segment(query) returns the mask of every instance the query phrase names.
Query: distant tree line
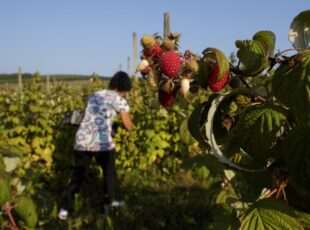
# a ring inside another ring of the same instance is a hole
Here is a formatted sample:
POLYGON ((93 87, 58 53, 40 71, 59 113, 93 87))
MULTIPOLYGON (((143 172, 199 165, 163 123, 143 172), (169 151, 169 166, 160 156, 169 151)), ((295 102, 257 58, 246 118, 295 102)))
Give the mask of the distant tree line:
MULTIPOLYGON (((51 74, 49 76, 51 80, 62 81, 69 81, 84 80, 88 80, 93 77, 105 78, 109 78, 109 77, 97 75, 97 74, 86 75, 72 74, 51 74)), ((14 73, 10 74, 2 73, 4 74, 0 74, 0 84, 9 83, 17 83, 18 81, 18 73, 14 73)), ((22 76, 23 80, 26 81, 31 79, 34 77, 35 73, 34 74, 30 73, 23 73, 22 76)), ((44 81, 46 79, 47 75, 41 75, 41 77, 44 81)))

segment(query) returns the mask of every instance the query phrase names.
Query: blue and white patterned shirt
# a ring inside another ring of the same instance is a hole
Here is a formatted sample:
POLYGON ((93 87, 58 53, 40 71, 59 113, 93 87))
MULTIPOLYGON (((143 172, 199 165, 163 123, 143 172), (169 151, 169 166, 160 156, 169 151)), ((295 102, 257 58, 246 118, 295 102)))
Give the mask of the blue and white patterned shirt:
POLYGON ((115 91, 109 90, 102 90, 94 93, 88 100, 83 119, 76 134, 75 140, 74 149, 80 151, 103 151, 115 149, 115 145, 111 136, 112 128, 113 121, 117 114, 121 112, 129 112, 129 107, 126 100, 122 97, 118 95, 115 91))

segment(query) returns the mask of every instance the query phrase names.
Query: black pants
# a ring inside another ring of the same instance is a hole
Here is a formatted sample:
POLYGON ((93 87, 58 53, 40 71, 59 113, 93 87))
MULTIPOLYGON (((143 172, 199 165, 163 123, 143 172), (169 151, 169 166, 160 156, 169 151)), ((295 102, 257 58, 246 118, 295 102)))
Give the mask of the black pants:
POLYGON ((115 197, 116 168, 115 167, 115 153, 114 149, 109 151, 96 152, 82 151, 75 151, 75 164, 76 164, 72 179, 68 187, 62 206, 64 208, 72 210, 73 206, 74 195, 79 189, 82 183, 85 179, 86 173, 88 169, 93 156, 101 167, 103 171, 104 183, 104 203, 110 203, 115 197))

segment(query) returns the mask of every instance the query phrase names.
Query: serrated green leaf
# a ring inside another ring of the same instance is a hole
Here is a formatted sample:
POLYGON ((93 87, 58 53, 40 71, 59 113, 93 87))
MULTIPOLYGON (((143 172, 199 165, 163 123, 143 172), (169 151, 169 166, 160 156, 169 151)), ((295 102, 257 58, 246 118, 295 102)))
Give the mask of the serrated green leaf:
POLYGON ((240 49, 237 52, 237 57, 239 58, 241 66, 240 67, 243 76, 253 76, 258 74, 262 72, 268 65, 268 56, 266 52, 262 43, 256 40, 237 40, 235 43, 236 47, 240 49))
MULTIPOLYGON (((226 157, 222 150, 224 150, 218 143, 216 139, 217 134, 216 133, 216 123, 218 123, 217 118, 217 114, 223 112, 218 109, 221 107, 222 102, 233 95, 239 94, 243 94, 247 92, 249 95, 253 94, 253 90, 247 90, 243 88, 238 89, 226 92, 224 95, 217 96, 211 103, 211 105, 208 111, 208 113, 205 125, 206 139, 207 142, 211 149, 210 153, 217 158, 221 162, 241 171, 248 171, 255 172, 263 170, 265 170, 266 165, 267 164, 263 163, 263 169, 261 166, 259 169, 247 168, 244 167, 236 164, 226 157)), ((236 140, 235 145, 240 146, 240 144, 236 142, 239 141, 235 138, 236 140)), ((232 140, 231 137, 233 137, 228 135, 228 139, 232 140)), ((222 142, 225 143, 225 139, 223 138, 222 142)), ((235 130, 233 134, 235 135, 235 130)), ((248 154, 244 153, 246 154, 244 155, 250 155, 248 154)), ((245 151, 240 150, 243 152, 245 151)))
POLYGON ((36 206, 31 198, 26 196, 21 196, 23 197, 20 197, 17 203, 16 210, 17 213, 21 218, 28 226, 33 228, 36 226, 38 219, 37 213, 36 210, 36 206))
POLYGON ((291 178, 304 188, 309 191, 310 189, 310 134, 310 129, 298 128, 297 127, 291 131, 285 138, 283 142, 283 146, 282 151, 284 153, 287 166, 289 170, 291 178))
POLYGON ((303 227, 296 217, 297 217, 293 210, 288 206, 281 201, 276 199, 264 199, 256 202, 250 206, 250 207, 241 218, 241 229, 254 230, 258 229, 271 230, 281 230, 288 229, 286 230, 294 229, 299 230, 303 229, 303 227))
POLYGON ((310 10, 305 10, 297 15, 293 20, 290 26, 290 29, 288 35, 289 40, 292 44, 295 49, 299 49, 308 48, 310 47, 310 10))
POLYGON ((265 162, 269 156, 268 153, 269 150, 276 140, 276 135, 280 127, 282 122, 286 120, 284 108, 276 105, 264 105, 260 104, 251 107, 247 110, 245 114, 238 123, 236 136, 239 141, 242 148, 250 155, 254 158, 265 162))
POLYGON ((309 213, 305 213, 300 211, 295 211, 296 214, 299 221, 300 222, 301 222, 305 230, 306 229, 310 229, 310 215, 309 213))
POLYGON ((11 192, 10 185, 7 180, 4 180, 6 179, 0 177, 0 206, 2 205, 11 199, 11 192))
POLYGON ((253 40, 255 40, 261 42, 261 45, 262 43, 265 50, 265 53, 268 54, 269 57, 272 57, 274 54, 275 45, 276 41, 276 37, 274 33, 271 31, 259 31, 253 36, 253 40))
POLYGON ((272 82, 272 89, 274 94, 278 100, 286 104, 290 109, 297 122, 301 126, 306 127, 310 127, 310 104, 309 100, 310 96, 310 51, 309 50, 300 53, 294 56, 290 60, 294 63, 293 67, 286 63, 281 64, 275 72, 272 82))

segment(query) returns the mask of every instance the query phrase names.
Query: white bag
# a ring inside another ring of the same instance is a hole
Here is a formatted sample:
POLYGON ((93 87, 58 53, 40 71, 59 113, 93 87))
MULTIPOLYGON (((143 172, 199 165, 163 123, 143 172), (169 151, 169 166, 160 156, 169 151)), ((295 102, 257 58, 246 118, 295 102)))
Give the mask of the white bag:
POLYGON ((64 115, 64 124, 79 125, 81 122, 83 118, 83 113, 80 112, 82 111, 76 110, 72 111, 74 112, 69 112, 64 115))

